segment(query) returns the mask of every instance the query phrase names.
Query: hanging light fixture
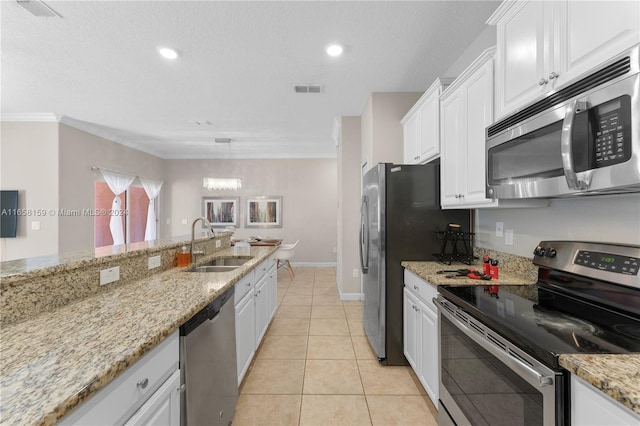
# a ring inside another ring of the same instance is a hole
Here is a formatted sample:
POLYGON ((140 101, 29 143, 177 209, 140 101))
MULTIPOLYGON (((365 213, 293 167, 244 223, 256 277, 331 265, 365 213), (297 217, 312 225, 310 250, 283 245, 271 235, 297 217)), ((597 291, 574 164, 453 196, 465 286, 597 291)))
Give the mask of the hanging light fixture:
POLYGON ((203 180, 203 187, 209 190, 237 190, 241 189, 242 185, 241 179, 233 178, 207 178, 206 176, 203 180))

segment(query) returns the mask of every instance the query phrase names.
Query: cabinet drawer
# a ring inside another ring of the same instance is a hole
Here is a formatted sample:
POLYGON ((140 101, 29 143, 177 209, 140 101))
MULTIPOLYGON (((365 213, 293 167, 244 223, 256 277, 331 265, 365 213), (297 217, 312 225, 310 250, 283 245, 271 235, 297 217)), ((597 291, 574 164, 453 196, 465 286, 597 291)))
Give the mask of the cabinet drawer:
POLYGON ((235 284, 234 301, 234 305, 237 305, 249 291, 253 288, 254 282, 254 271, 251 272, 240 280, 240 281, 235 284))
POLYGON ((274 260, 272 259, 268 259, 260 264, 256 267, 255 272, 256 275, 255 280, 256 282, 260 281, 261 278, 266 275, 267 271, 271 268, 272 264, 274 264, 274 260))
POLYGON ((409 270, 405 269, 404 274, 404 284, 410 291, 426 304, 431 310, 436 311, 436 308, 432 301, 433 298, 437 296, 437 290, 435 286, 425 281, 409 270))
POLYGON ((108 385, 82 404, 66 417, 61 420, 60 424, 67 425, 121 424, 127 420, 165 381, 172 373, 178 370, 179 350, 178 330, 169 337, 123 372, 108 385))

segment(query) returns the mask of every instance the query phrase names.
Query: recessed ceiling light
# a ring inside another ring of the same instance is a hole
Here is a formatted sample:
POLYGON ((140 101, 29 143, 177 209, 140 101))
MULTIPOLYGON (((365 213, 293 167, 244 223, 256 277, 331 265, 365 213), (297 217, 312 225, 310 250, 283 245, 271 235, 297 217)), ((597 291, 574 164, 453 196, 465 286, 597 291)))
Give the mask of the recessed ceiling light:
POLYGON ((343 51, 343 47, 337 44, 334 44, 327 47, 326 51, 328 55, 336 57, 341 55, 343 51))
POLYGON ((178 57, 178 53, 177 51, 173 49, 168 47, 158 46, 157 50, 160 54, 162 56, 167 59, 173 60, 177 58, 178 57))

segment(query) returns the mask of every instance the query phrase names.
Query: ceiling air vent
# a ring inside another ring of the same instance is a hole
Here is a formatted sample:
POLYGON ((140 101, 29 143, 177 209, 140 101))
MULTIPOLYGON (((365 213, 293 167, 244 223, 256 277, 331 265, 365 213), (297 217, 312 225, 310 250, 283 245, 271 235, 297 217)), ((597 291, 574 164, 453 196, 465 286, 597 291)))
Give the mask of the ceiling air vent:
POLYGON ((58 17, 62 18, 62 16, 44 2, 39 0, 17 0, 17 3, 28 11, 35 16, 40 17, 58 17))
POLYGON ((323 89, 322 85, 295 85, 294 88, 295 93, 322 93, 323 89))

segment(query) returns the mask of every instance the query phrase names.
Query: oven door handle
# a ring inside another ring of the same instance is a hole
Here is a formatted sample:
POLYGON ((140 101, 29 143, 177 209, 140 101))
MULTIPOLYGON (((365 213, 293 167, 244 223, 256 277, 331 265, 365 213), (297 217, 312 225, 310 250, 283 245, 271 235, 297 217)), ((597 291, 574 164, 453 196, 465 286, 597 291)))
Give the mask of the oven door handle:
POLYGON ((573 155, 572 135, 574 126, 575 118, 577 111, 586 109, 586 102, 575 99, 567 106, 562 125, 561 138, 561 155, 564 173, 568 187, 574 190, 584 190, 588 188, 589 183, 579 179, 575 171, 573 155))
MULTIPOLYGON (((440 313, 446 317, 459 329, 475 342, 517 373, 532 385, 542 387, 554 384, 554 372, 541 364, 537 368, 548 370, 542 373, 538 371, 523 361, 521 356, 505 345, 505 349, 503 349, 495 343, 485 334, 481 334, 480 330, 486 327, 478 326, 481 322, 477 321, 473 330, 451 312, 441 296, 431 299, 438 309, 440 313)), ((462 316, 467 316, 466 313, 462 316)))

